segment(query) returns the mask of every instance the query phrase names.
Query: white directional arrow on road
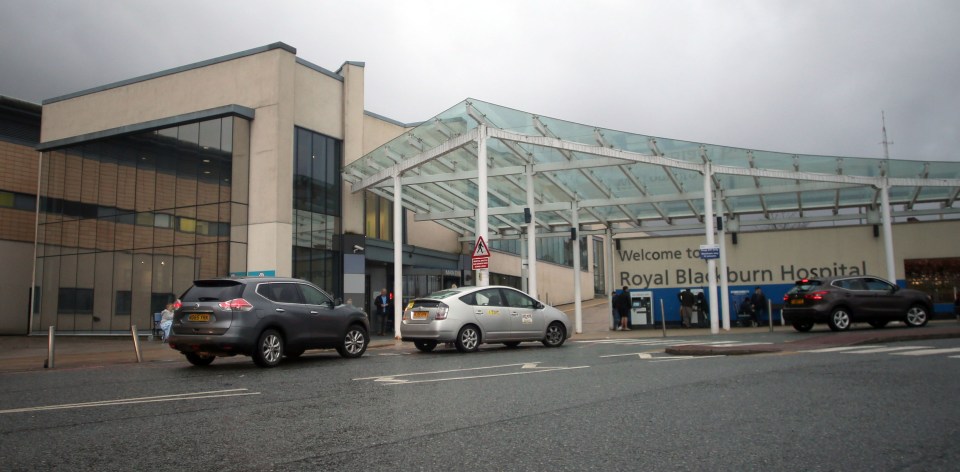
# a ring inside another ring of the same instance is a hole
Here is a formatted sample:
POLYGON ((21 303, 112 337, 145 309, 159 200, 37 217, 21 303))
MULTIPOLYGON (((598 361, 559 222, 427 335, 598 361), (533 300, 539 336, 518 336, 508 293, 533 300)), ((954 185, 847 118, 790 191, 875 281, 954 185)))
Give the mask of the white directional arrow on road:
POLYGON ((424 383, 488 378, 517 375, 535 374, 587 368, 590 366, 558 367, 541 367, 539 362, 527 362, 523 363, 449 370, 388 375, 352 379, 356 381, 372 381, 387 385, 395 385, 424 383), (476 375, 461 375, 466 372, 488 371, 496 369, 506 371, 502 372, 476 375), (409 379, 416 376, 416 379, 409 379))

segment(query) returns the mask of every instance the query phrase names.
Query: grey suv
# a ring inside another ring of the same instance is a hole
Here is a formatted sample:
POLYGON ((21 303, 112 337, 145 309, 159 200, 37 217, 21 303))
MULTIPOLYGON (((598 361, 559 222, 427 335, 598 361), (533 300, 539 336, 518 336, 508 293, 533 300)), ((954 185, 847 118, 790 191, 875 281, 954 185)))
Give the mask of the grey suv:
POLYGON ((275 367, 284 356, 291 358, 299 357, 306 349, 335 348, 340 355, 347 358, 359 357, 367 350, 369 325, 367 314, 355 307, 341 304, 327 293, 306 281, 289 278, 224 278, 220 279, 197 280, 177 301, 171 334, 168 340, 170 347, 183 353, 191 364, 202 366, 208 365, 218 356, 248 355, 261 367, 275 367))
POLYGON ((853 322, 864 321, 876 328, 882 328, 892 321, 904 321, 908 327, 925 326, 932 311, 932 302, 930 296, 917 290, 903 289, 881 278, 870 276, 806 279, 797 281, 784 297, 783 314, 784 320, 789 323, 798 331, 805 332, 810 330, 815 323, 827 323, 832 331, 847 330, 853 322))

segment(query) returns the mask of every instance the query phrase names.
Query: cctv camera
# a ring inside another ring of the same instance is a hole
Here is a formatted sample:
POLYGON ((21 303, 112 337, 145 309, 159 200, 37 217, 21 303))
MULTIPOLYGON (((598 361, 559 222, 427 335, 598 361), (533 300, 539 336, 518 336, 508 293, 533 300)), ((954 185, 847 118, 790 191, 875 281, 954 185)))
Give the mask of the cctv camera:
POLYGON ((356 253, 362 252, 364 251, 364 247, 359 245, 354 245, 353 248, 353 252, 356 253))

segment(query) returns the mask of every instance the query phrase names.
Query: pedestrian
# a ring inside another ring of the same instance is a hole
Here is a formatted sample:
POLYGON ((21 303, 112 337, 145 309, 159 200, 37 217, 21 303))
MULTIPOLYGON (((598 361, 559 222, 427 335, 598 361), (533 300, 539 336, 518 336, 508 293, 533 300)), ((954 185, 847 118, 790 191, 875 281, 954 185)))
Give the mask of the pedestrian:
POLYGON ((378 336, 385 336, 385 326, 387 317, 390 313, 392 304, 386 288, 382 288, 378 296, 374 299, 376 319, 375 321, 378 325, 378 336))
POLYGON ((681 324, 683 328, 691 328, 691 319, 694 305, 696 304, 696 298, 688 287, 680 293, 681 313, 681 324))
POLYGON ((767 310, 767 299, 759 286, 757 286, 750 300, 754 310, 755 321, 759 324, 764 316, 768 315, 767 310))
POLYGON ((620 328, 619 300, 618 292, 615 290, 611 292, 611 308, 613 323, 611 330, 619 330, 620 328))
POLYGON ((166 342, 170 335, 173 320, 174 316, 174 304, 168 303, 165 308, 161 313, 160 327, 163 333, 162 341, 166 342))
POLYGON ((742 327, 751 327, 755 322, 755 316, 754 309, 749 296, 744 296, 742 303, 740 305, 738 313, 738 324, 742 327))
POLYGON ((620 318, 620 330, 627 331, 631 330, 628 325, 630 318, 630 313, 632 302, 628 287, 624 286, 618 298, 619 300, 616 304, 620 318))
POLYGON ((709 307, 708 302, 702 290, 696 294, 696 306, 698 313, 698 324, 702 326, 706 325, 708 319, 709 307))

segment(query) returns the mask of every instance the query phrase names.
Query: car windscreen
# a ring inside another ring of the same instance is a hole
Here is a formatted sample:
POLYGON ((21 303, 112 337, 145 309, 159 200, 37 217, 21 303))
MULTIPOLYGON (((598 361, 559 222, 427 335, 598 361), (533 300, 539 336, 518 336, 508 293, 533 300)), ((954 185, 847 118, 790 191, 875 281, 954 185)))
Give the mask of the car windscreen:
POLYGON ((196 281, 192 287, 186 291, 180 299, 184 302, 228 301, 236 298, 240 298, 243 291, 244 285, 236 281, 224 280, 211 280, 209 281, 196 281))
POLYGON ((787 293, 789 294, 800 293, 804 293, 814 289, 822 284, 822 282, 818 280, 802 280, 797 282, 787 293))
POLYGON ((456 294, 460 293, 459 291, 449 290, 440 290, 423 297, 418 297, 421 299, 444 299, 456 294))

